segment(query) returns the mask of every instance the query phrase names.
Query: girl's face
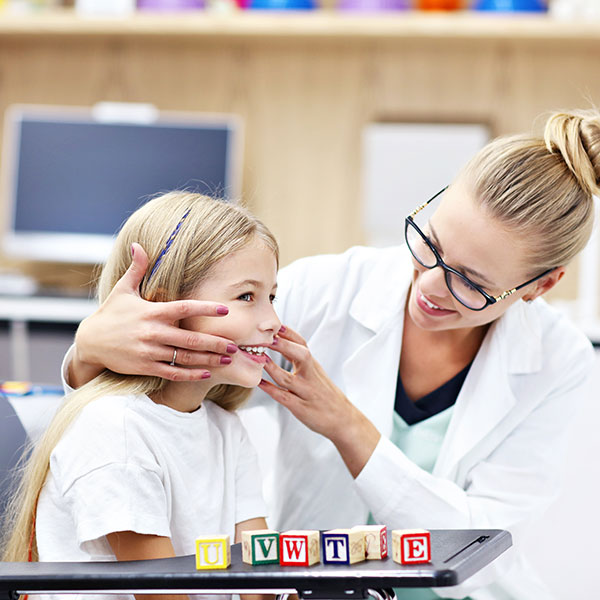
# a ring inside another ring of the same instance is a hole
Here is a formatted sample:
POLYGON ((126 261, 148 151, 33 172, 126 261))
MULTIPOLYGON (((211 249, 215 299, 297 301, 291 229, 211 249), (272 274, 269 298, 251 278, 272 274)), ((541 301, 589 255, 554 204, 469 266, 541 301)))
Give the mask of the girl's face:
POLYGON ((231 364, 212 370, 211 385, 232 384, 244 387, 256 387, 261 380, 263 367, 268 360, 264 352, 282 326, 273 308, 276 289, 277 264, 272 250, 258 238, 248 245, 221 260, 214 266, 211 274, 197 288, 191 298, 219 302, 229 307, 229 313, 222 317, 191 317, 180 322, 182 328, 231 339, 240 349, 232 358, 231 364))
MULTIPOLYGON (((436 248, 447 265, 461 272, 491 295, 496 296, 517 286, 532 277, 525 261, 526 247, 520 239, 486 214, 484 210, 476 201, 466 185, 460 179, 445 191, 437 209, 426 224, 420 228, 436 248)), ((474 311, 467 308, 454 298, 446 284, 444 271, 441 267, 426 269, 413 258, 414 269, 412 285, 407 307, 410 318, 418 327, 428 330, 444 330, 476 327, 490 323, 501 315, 513 304, 525 296, 530 297, 537 295, 536 290, 542 289, 545 278, 529 285, 503 300, 495 303, 480 311, 474 311)))

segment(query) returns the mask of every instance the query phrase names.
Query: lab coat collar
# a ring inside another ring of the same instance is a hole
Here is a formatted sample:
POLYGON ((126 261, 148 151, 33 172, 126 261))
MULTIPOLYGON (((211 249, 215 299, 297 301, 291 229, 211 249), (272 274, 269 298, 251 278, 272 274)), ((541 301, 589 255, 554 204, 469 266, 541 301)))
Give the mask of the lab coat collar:
POLYGON ((352 318, 375 333, 379 333, 390 320, 402 316, 413 271, 408 249, 404 246, 400 246, 376 251, 384 254, 383 259, 374 261, 372 270, 358 293, 351 304, 349 312, 352 318))
MULTIPOLYGON (((455 404, 453 415, 433 472, 436 476, 457 477, 456 471, 461 460, 471 452, 477 450, 478 445, 487 442, 494 448, 493 438, 504 434, 499 426, 512 413, 516 419, 518 413, 528 410, 529 398, 522 397, 517 400, 512 387, 511 376, 538 372, 542 366, 542 347, 541 324, 536 308, 519 301, 506 311, 502 317, 492 324, 475 359, 455 404)), ((486 456, 486 451, 482 448, 482 454, 486 456)))

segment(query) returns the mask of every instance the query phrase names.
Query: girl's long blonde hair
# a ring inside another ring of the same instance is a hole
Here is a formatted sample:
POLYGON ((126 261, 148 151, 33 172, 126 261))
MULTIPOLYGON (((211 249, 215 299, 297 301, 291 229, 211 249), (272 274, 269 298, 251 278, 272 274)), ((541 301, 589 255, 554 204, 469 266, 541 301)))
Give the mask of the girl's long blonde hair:
MULTIPOLYGON (((129 218, 118 235, 113 249, 100 277, 98 288, 98 299, 102 303, 131 264, 131 243, 138 242, 148 254, 149 267, 140 287, 141 296, 150 301, 169 301, 189 297, 193 291, 211 272, 218 261, 257 239, 265 243, 273 252, 278 263, 278 248, 276 240, 263 223, 241 206, 187 192, 171 192, 150 200, 129 218)), ((4 518, 3 561, 18 561, 37 560, 37 550, 35 542, 35 519, 38 497, 48 475, 51 453, 71 423, 77 418, 84 406, 105 395, 124 394, 152 394, 160 391, 167 382, 157 377, 123 375, 107 370, 66 397, 50 425, 25 462, 16 492, 12 496, 4 518)), ((209 391, 208 398, 229 411, 236 408, 249 396, 250 390, 233 385, 219 385, 209 391)))
POLYGON ((584 248, 591 234, 594 218, 593 195, 598 195, 600 180, 600 115, 595 109, 553 113, 547 120, 543 138, 526 135, 501 137, 488 144, 467 164, 462 173, 476 196, 492 216, 527 240, 528 259, 532 277, 547 269, 566 265, 584 248))

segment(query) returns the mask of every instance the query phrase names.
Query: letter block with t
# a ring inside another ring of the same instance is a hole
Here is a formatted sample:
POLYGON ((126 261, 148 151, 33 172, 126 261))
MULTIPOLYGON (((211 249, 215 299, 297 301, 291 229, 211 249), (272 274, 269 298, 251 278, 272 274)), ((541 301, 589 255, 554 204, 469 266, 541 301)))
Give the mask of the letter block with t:
POLYGON ((431 545, 430 532, 423 529, 408 529, 406 530, 396 530, 392 531, 392 546, 393 560, 398 563, 403 564, 410 564, 427 563, 431 561, 431 545))
POLYGON ((279 533, 275 531, 267 529, 261 530, 251 530, 242 532, 242 556, 243 562, 253 565, 272 564, 279 564, 279 533))
POLYGON ((226 569, 231 563, 230 540, 229 535, 218 535, 200 537, 196 539, 196 569, 226 569))
POLYGON ((362 532, 354 529, 335 529, 322 533, 321 537, 323 561, 324 564, 352 564, 365 560, 365 540, 362 532))
POLYGON ((291 530, 280 534, 279 538, 280 542, 280 565, 291 566, 308 566, 320 562, 319 541, 320 536, 319 531, 307 530, 291 530))
POLYGON ((366 525, 364 526, 356 526, 351 529, 354 531, 359 531, 364 535, 365 545, 366 559, 371 560, 375 559, 380 560, 387 558, 388 553, 387 530, 385 525, 366 525))

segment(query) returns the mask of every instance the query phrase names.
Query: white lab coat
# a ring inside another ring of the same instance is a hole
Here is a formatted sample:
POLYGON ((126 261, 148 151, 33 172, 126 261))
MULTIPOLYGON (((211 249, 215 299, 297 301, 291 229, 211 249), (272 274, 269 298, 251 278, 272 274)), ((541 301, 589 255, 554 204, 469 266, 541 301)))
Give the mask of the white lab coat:
POLYGON ((557 494, 568 425, 585 394, 595 358, 590 342, 564 318, 540 299, 530 304, 519 301, 490 327, 458 397, 448 431, 432 474, 421 470, 388 440, 391 430, 403 327, 403 311, 413 269, 408 249, 404 246, 385 249, 355 247, 343 254, 304 258, 281 270, 276 309, 283 323, 303 334, 313 354, 332 379, 382 433, 381 440, 361 473, 353 480, 331 442, 303 426, 289 412, 258 391, 241 415, 259 452, 266 477, 265 493, 271 508, 270 525, 277 528, 334 528, 366 523, 368 513, 391 528, 506 528, 513 534, 514 548, 460 586, 437 590, 444 597, 461 598, 468 595, 475 600, 546 600, 550 597, 518 552, 524 527, 550 504, 557 494))

